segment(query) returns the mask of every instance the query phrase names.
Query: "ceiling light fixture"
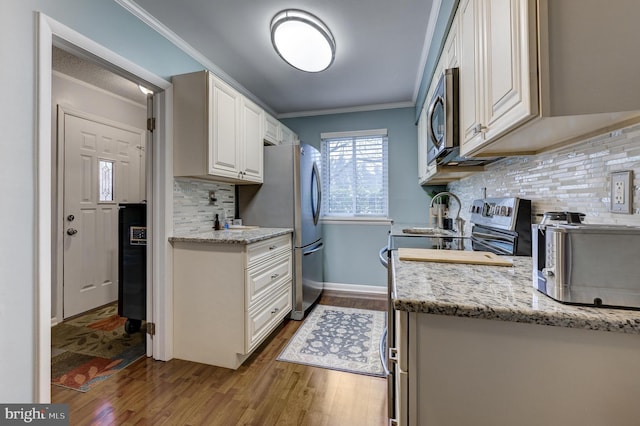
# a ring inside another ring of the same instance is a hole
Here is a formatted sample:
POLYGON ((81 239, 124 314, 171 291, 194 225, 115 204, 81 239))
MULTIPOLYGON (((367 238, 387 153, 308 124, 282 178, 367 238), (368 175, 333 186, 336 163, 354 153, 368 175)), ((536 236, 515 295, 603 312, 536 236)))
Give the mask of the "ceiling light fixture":
POLYGON ((286 9, 276 14, 273 18, 270 25, 272 43, 277 53, 290 65, 300 70, 313 73, 326 70, 334 61, 336 48, 335 40, 329 28, 317 17, 307 12, 297 9, 286 9))

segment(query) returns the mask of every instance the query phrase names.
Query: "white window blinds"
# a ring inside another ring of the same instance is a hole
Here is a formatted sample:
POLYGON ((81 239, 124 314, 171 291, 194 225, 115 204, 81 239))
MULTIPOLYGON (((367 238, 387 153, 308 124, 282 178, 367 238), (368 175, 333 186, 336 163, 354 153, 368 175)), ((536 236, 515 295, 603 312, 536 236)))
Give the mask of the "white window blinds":
POLYGON ((351 136, 347 136, 343 133, 335 134, 325 138, 326 134, 322 134, 323 202, 323 215, 328 216, 341 216, 388 217, 388 177, 387 144, 386 129, 383 133, 376 135, 371 132, 360 132, 351 136))

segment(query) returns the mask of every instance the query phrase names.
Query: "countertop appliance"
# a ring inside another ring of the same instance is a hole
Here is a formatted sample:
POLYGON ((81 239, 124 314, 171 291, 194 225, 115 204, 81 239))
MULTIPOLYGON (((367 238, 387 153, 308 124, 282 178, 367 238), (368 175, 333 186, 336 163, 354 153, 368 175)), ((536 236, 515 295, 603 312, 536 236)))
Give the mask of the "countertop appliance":
POLYGON ((428 107, 427 114, 427 159, 429 164, 434 162, 443 155, 451 151, 454 147, 458 145, 459 136, 458 113, 459 106, 458 97, 458 68, 451 68, 444 71, 440 78, 428 107))
POLYGON ((324 288, 323 271, 323 248, 322 227, 320 221, 321 201, 320 152, 308 143, 299 145, 277 145, 264 147, 264 175, 263 184, 236 186, 237 192, 238 213, 244 224, 271 227, 285 227, 294 229, 293 278, 294 285, 292 318, 298 320, 304 319, 305 312, 318 299, 324 288))
POLYGON ((143 203, 123 203, 119 205, 118 272, 118 314, 127 319, 124 325, 125 331, 130 334, 139 331, 142 322, 146 317, 147 264, 146 260, 147 246, 147 231, 146 222, 147 206, 143 203))
POLYGON ((640 265, 636 256, 640 251, 640 227, 617 225, 605 225, 574 223, 559 223, 547 224, 533 225, 533 284, 534 288, 560 302, 600 306, 630 308, 640 308, 640 265))
POLYGON ((515 197, 503 197, 501 198, 487 198, 474 200, 471 206, 471 221, 473 225, 471 233, 472 249, 478 251, 487 251, 502 255, 512 255, 531 256, 532 252, 531 231, 531 201, 515 197))

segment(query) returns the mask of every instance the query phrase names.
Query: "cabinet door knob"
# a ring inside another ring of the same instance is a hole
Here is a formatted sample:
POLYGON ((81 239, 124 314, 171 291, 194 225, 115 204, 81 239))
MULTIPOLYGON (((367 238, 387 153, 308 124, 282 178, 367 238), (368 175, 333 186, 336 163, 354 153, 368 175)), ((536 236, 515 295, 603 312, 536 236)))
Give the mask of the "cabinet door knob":
POLYGON ((275 245, 273 245, 269 247, 269 250, 273 250, 277 248, 277 246, 275 245))
POLYGON ((274 314, 278 312, 279 310, 279 308, 274 308, 271 312, 271 314, 274 314))
POLYGON ((281 275, 277 273, 276 273, 272 275, 271 274, 271 279, 273 280, 279 277, 281 275))

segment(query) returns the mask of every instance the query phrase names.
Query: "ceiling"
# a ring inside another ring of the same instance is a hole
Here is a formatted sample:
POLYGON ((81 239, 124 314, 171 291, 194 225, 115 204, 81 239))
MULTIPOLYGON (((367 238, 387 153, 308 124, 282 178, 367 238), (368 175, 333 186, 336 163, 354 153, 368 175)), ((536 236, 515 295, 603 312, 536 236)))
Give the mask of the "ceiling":
POLYGON ((428 47, 425 42, 429 28, 433 0, 301 0, 294 2, 279 0, 133 0, 154 23, 177 41, 185 42, 237 83, 256 97, 280 117, 292 116, 342 110, 352 110, 414 105, 418 91, 428 47), (320 73, 306 73, 295 69, 283 61, 272 48, 269 30, 270 19, 278 12, 287 8, 303 9, 317 16, 327 24, 335 37, 337 48, 335 61, 329 69, 320 73))
POLYGON ((52 52, 52 70, 56 71, 97 87, 111 93, 130 100, 140 104, 146 105, 146 96, 140 90, 137 84, 111 71, 104 68, 96 62, 79 57, 63 49, 54 46, 52 52))

